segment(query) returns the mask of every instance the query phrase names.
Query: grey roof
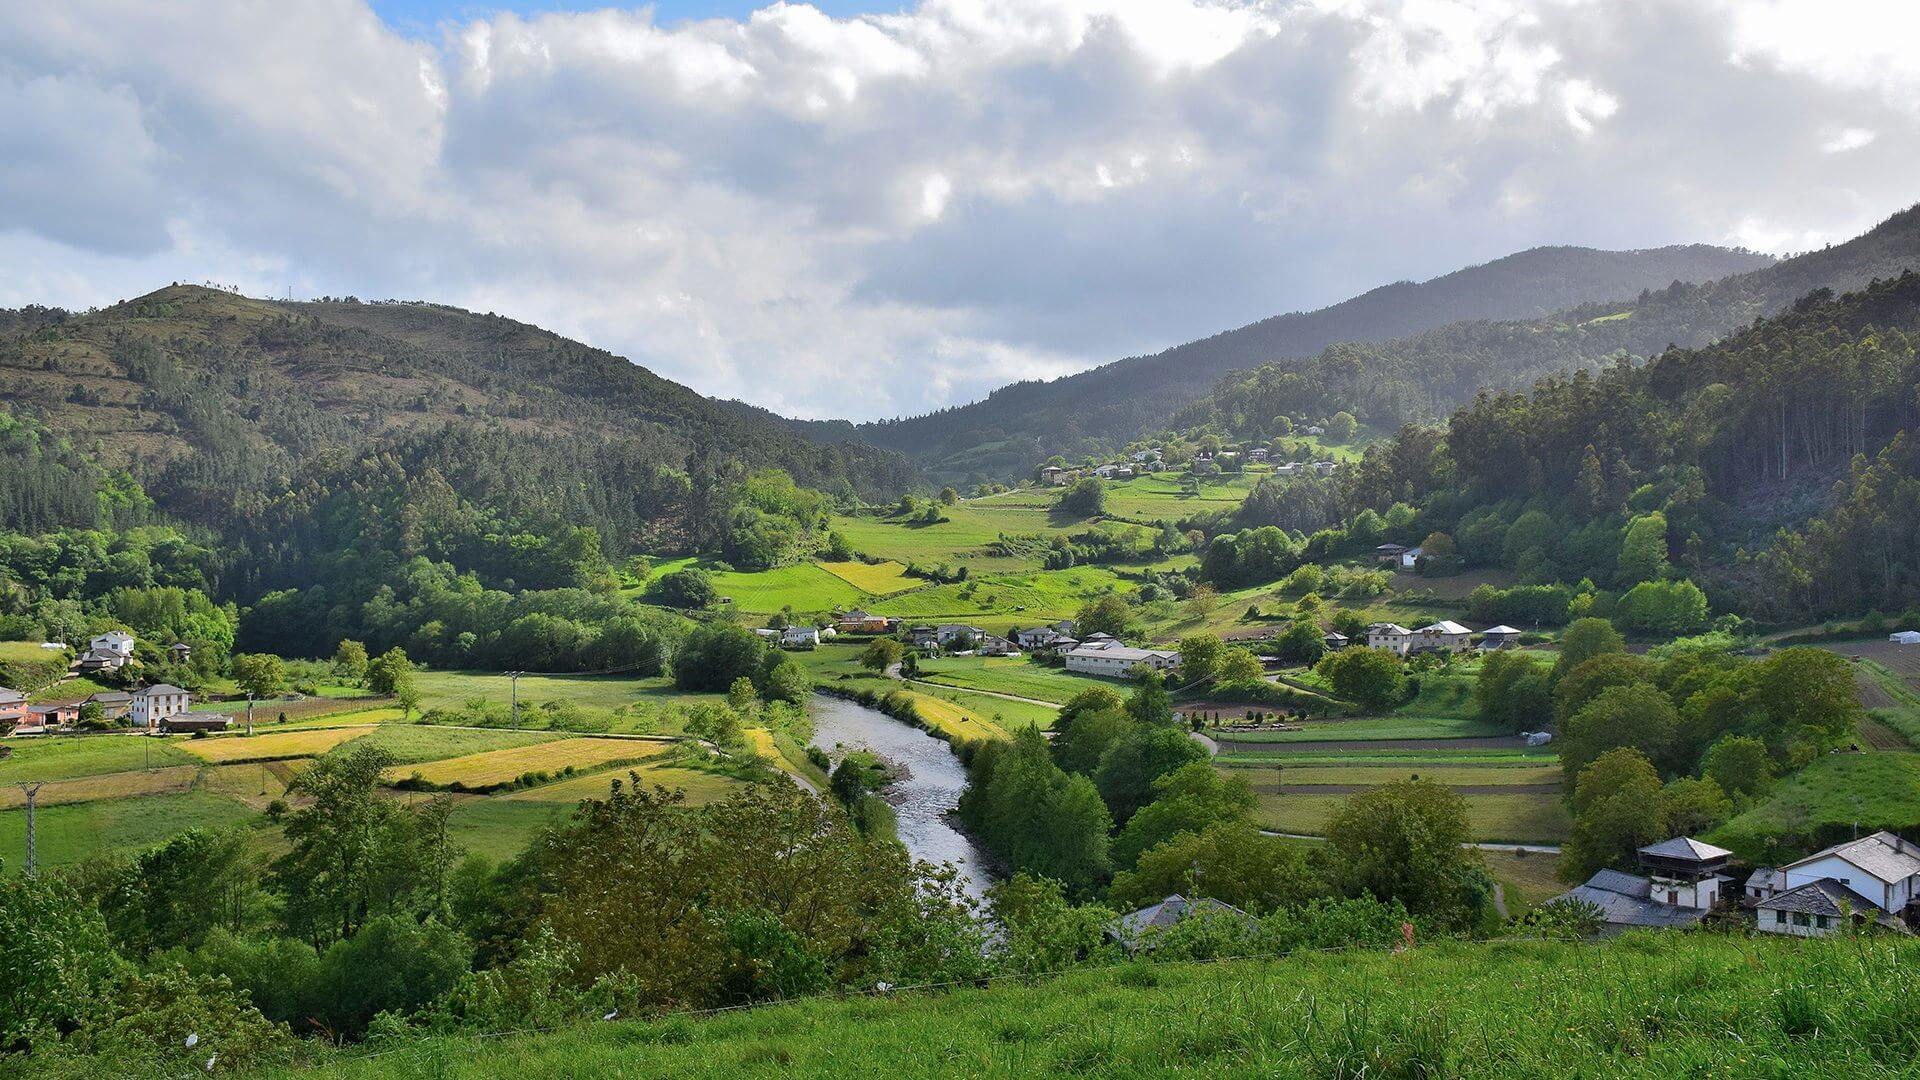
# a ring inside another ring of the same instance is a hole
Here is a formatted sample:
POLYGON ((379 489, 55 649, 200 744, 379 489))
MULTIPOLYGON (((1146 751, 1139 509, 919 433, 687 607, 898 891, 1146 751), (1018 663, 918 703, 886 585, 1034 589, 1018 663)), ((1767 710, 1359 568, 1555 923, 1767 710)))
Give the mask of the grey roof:
POLYGON ((1335 631, 1331 631, 1322 636, 1324 641, 1347 641, 1348 639, 1345 635, 1335 631))
POLYGON ((160 694, 184 695, 189 692, 174 685, 162 683, 146 687, 136 692, 133 696, 137 697, 160 694))
POLYGON ((1130 661, 1141 662, 1151 659, 1161 659, 1176 658, 1178 654, 1173 650, 1163 650, 1143 649, 1119 645, 1111 645, 1104 647, 1085 647, 1073 649, 1066 654, 1070 657, 1102 658, 1120 661, 1130 661))
POLYGON ((1413 632, 1395 623, 1375 623, 1368 628, 1368 634, 1385 634, 1395 636, 1409 635, 1413 632))
POLYGON ((1829 856, 1838 857, 1888 885, 1920 873, 1920 848, 1889 832, 1881 831, 1866 837, 1833 846, 1790 864, 1781 869, 1790 870, 1829 856))
POLYGON ((1706 862, 1730 857, 1732 853, 1728 850, 1698 841, 1689 837, 1677 837, 1638 849, 1640 854, 1665 858, 1706 862))
POLYGON ((1878 912, 1879 906, 1833 878, 1824 878, 1800 886, 1759 902, 1756 908, 1834 916, 1842 915, 1842 907, 1857 913, 1878 912))
POLYGON ((1443 620, 1422 628, 1419 633, 1434 633, 1452 635, 1464 635, 1473 633, 1468 627, 1450 620, 1443 620))
POLYGON ((1486 635, 1517 636, 1523 632, 1509 625, 1501 624, 1481 632, 1486 635))
POLYGON ((4 687, 0 687, 0 702, 12 702, 24 700, 26 695, 18 691, 4 687))
POLYGON ((1209 898, 1198 898, 1190 901, 1177 893, 1160 902, 1120 917, 1116 926, 1122 933, 1129 936, 1150 928, 1166 928, 1194 915, 1226 915, 1245 919, 1249 918, 1245 912, 1231 905, 1209 898))
POLYGON ((1703 909, 1695 909, 1660 903, 1649 899, 1650 884, 1645 878, 1603 869, 1587 882, 1552 900, 1549 904, 1577 900, 1593 904, 1602 911, 1603 919, 1607 924, 1659 928, 1684 928, 1697 925, 1707 912, 1703 909))
POLYGON ((1777 891, 1786 888, 1787 878, 1785 872, 1768 867, 1761 867, 1753 872, 1745 883, 1745 889, 1764 889, 1777 891))

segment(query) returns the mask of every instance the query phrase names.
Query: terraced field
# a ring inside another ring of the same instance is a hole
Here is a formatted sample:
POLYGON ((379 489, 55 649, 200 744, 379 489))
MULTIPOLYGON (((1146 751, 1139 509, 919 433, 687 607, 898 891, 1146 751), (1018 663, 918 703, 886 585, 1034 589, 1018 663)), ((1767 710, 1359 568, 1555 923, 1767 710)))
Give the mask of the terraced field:
POLYGON ((817 564, 824 570, 865 593, 874 596, 883 596, 925 584, 924 580, 907 576, 903 565, 897 562, 889 561, 873 564, 856 561, 844 562, 824 562, 817 564))
POLYGON ((496 750, 390 768, 382 775, 392 783, 415 777, 433 785, 461 784, 468 788, 484 788, 508 783, 529 772, 557 773, 567 767, 589 769, 620 762, 640 760, 664 752, 667 744, 645 740, 585 737, 554 740, 533 745, 496 750))

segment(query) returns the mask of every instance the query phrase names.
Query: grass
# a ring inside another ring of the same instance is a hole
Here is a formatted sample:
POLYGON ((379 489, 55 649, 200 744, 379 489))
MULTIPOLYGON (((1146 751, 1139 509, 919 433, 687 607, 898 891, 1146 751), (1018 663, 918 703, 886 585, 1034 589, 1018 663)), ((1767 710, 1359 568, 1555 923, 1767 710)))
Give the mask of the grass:
POLYGON ((1295 785, 1359 785, 1376 786, 1417 777, 1445 785, 1494 786, 1557 784, 1563 779, 1560 767, 1553 765, 1477 765, 1443 764, 1356 765, 1277 764, 1258 770, 1257 780, 1246 767, 1236 768, 1236 773, 1255 783, 1295 785))
POLYGON ((179 745, 189 753, 207 762, 222 763, 308 757, 324 753, 340 744, 372 732, 373 726, 319 728, 241 736, 181 740, 179 745))
POLYGON ((1134 585, 1106 568, 1086 566, 1062 570, 980 577, 961 583, 936 586, 880 600, 871 605, 876 613, 913 620, 957 619, 992 619, 992 629, 1013 625, 1025 626, 1074 616, 1085 603, 1110 591, 1130 592, 1134 585))
POLYGON ((47 686, 29 695, 29 701, 33 703, 74 701, 83 699, 99 693, 113 691, 118 689, 85 677, 73 677, 47 686))
MULTIPOLYGON (((616 710, 640 704, 695 699, 672 688, 670 681, 661 677, 640 678, 628 676, 530 675, 519 678, 519 698, 524 722, 535 715, 529 710, 548 701, 568 700, 589 714, 608 716, 616 710)), ((477 671, 421 671, 415 677, 424 708, 458 709, 472 699, 483 699, 503 705, 510 704, 513 695, 512 680, 502 673, 477 671)))
POLYGON ((957 657, 923 660, 920 664, 920 679, 960 688, 993 691, 1062 704, 1078 693, 1093 687, 1117 688, 1112 681, 1071 674, 1062 669, 1047 667, 1024 658, 982 657, 957 657))
POLYGON ((1274 749, 1238 749, 1223 751, 1215 757, 1216 764, 1232 766, 1265 766, 1295 764, 1323 766, 1347 765, 1439 766, 1444 765, 1550 765, 1558 759, 1550 752, 1499 749, 1374 751, 1287 750, 1286 744, 1276 744, 1274 749))
POLYGON ((549 733, 503 730, 474 730, 421 725, 385 724, 335 748, 335 752, 350 752, 365 747, 377 747, 392 755, 396 763, 403 765, 539 744, 560 737, 549 733))
POLYGON ((1002 533, 1070 533, 1087 527, 1083 521, 1059 525, 1049 520, 1048 512, 1041 508, 994 505, 993 500, 977 500, 942 509, 949 521, 931 525, 904 524, 895 519, 867 516, 835 516, 831 526, 843 534, 852 548, 866 555, 891 561, 929 565, 942 562, 968 566, 974 574, 1039 569, 1036 559, 992 554, 987 548, 1002 533))
POLYGON ((1890 938, 1812 942, 1638 933, 1597 945, 1530 940, 1425 943, 1400 956, 1378 948, 1217 963, 1141 963, 1076 971, 1054 978, 846 999, 817 998, 714 1016, 624 1020, 497 1038, 447 1036, 400 1044, 398 1053, 349 1048, 321 1066, 323 1076, 447 1080, 501 1076, 886 1077, 890 1080, 1002 1076, 1429 1077, 1896 1076, 1912 1072, 1913 1004, 1904 973, 1920 959, 1920 943, 1890 938))
POLYGON ((627 766, 609 769, 495 797, 501 800, 529 802, 574 804, 589 799, 603 799, 608 796, 612 780, 633 783, 630 774, 638 774, 640 783, 649 788, 656 785, 685 791, 689 805, 703 805, 722 800, 741 786, 741 782, 725 775, 671 764, 643 761, 627 766))
MULTIPOLYGON (((193 786, 200 769, 191 765, 178 765, 152 770, 140 770, 81 777, 47 783, 38 792, 36 804, 41 807, 70 803, 148 796, 168 792, 185 792, 193 786)), ((16 809, 25 806, 25 791, 18 786, 0 787, 0 810, 16 809)))
POLYGON ((925 580, 906 576, 904 565, 890 560, 875 564, 856 561, 819 563, 819 567, 865 593, 875 596, 883 596, 925 584, 925 580))
POLYGON ((819 611, 861 604, 868 599, 867 593, 844 579, 813 563, 803 563, 756 572, 719 572, 712 575, 714 587, 720 595, 731 598, 736 608, 744 612, 763 613, 778 612, 788 607, 804 612, 819 611))
POLYGON ((569 818, 570 806, 558 803, 522 801, 477 796, 458 801, 449 817, 449 834, 455 843, 470 853, 483 856, 497 863, 506 861, 521 853, 538 833, 548 825, 564 823, 569 818))
POLYGON ((1009 731, 1028 726, 1035 726, 1043 730, 1050 729, 1058 716, 1058 710, 1049 706, 963 690, 931 687, 915 684, 912 689, 921 698, 934 697, 959 708, 1004 731, 1009 731))
MULTIPOLYGON (((43 868, 70 865, 98 856, 144 849, 190 828, 224 828, 254 818, 254 811, 234 798, 202 791, 88 802, 49 807, 38 812, 36 825, 39 860, 43 868)), ((0 811, 0 855, 8 872, 18 872, 24 848, 25 811, 0 811)))
POLYGON ((967 706, 935 695, 923 689, 902 689, 912 701, 927 724, 955 739, 968 740, 1003 739, 1008 737, 1008 731, 991 720, 992 712, 982 714, 967 706))
POLYGON ((60 651, 40 648, 40 642, 30 641, 0 641, 0 662, 15 662, 36 663, 60 656, 60 651))
POLYGON ((1510 916, 1517 916, 1565 892, 1568 887, 1555 876, 1559 859, 1548 853, 1530 853, 1524 856, 1509 851, 1481 851, 1489 873, 1502 885, 1510 916))
POLYGON ((1267 730, 1221 733, 1222 739, 1238 743, 1279 744, 1324 741, 1361 741, 1419 739, 1450 739, 1499 736, 1509 733, 1494 725, 1471 719, 1456 717, 1423 717, 1394 715, 1347 720, 1307 722, 1300 730, 1285 731, 1267 730))
MULTIPOLYGON (((1471 834, 1476 841, 1557 844, 1566 839, 1572 824, 1558 794, 1503 794, 1465 796, 1471 834)), ((1283 832, 1322 836, 1329 818, 1346 796, 1329 794, 1260 794, 1258 798, 1257 820, 1265 827, 1283 832)))
POLYGON ((15 739, 7 742, 13 753, 0 761, 0 785, 35 780, 48 781, 144 769, 147 765, 164 766, 194 763, 196 759, 183 751, 177 742, 132 735, 97 735, 80 737, 57 737, 31 740, 15 739))
POLYGON ((664 752, 665 744, 639 740, 584 737, 549 741, 538 744, 489 751, 389 768, 383 775, 391 782, 417 777, 436 786, 459 783, 468 788, 484 788, 508 783, 529 772, 556 773, 569 766, 586 769, 645 758, 664 752))
POLYGON ((1728 847, 1744 858, 1767 861, 1779 854, 1762 846, 1768 836, 1788 836, 1790 846, 1800 846, 1791 838, 1809 838, 1821 832, 1849 835, 1856 821, 1863 835, 1882 828, 1906 830, 1920 824, 1920 752, 1877 752, 1860 754, 1829 754, 1778 782, 1766 798, 1713 833, 1708 840, 1728 847))

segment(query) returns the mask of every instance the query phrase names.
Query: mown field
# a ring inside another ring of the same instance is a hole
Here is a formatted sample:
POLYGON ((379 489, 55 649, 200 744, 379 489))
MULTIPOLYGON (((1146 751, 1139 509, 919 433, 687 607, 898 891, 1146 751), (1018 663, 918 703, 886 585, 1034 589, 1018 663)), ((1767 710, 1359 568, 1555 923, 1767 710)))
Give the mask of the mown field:
POLYGON ((482 788, 508 783, 530 772, 556 773, 568 767, 584 770, 630 761, 637 761, 664 752, 668 744, 644 740, 584 737, 560 739, 517 747, 490 750, 460 756, 396 766, 382 774, 392 783, 413 778, 437 785, 461 784, 469 788, 482 788))
POLYGON ((483 1039, 446 1037, 401 1046, 345 1050, 321 1070, 328 1076, 421 1078, 606 1076, 947 1078, 1004 1076, 1418 1078, 1450 1077, 1907 1076, 1919 1047, 1905 972, 1920 959, 1920 943, 1888 938, 1810 942, 1641 933, 1594 945, 1518 939, 1489 943, 1432 942, 1403 953, 1357 950, 1221 963, 1141 963, 975 987, 838 1000, 819 998, 708 1017, 618 1021, 552 1032, 483 1039))
POLYGON ((978 577, 962 583, 934 586, 876 601, 868 606, 873 612, 914 621, 978 621, 985 627, 999 632, 1010 626, 1028 626, 1075 616, 1083 605, 1109 592, 1127 593, 1137 586, 1106 568, 1085 566, 1062 570, 978 577))
MULTIPOLYGON (((1477 841, 1546 844, 1559 844, 1567 838, 1572 823, 1558 793, 1528 793, 1524 794, 1475 794, 1465 797, 1472 838, 1477 841)), ((1256 818, 1263 827, 1286 833, 1323 835, 1327 821, 1347 794, 1283 794, 1259 793, 1256 818)))
POLYGON ((921 660, 919 679, 959 688, 990 691, 1062 704, 1079 692, 1096 687, 1125 691, 1126 687, 1109 680, 1070 673, 1061 668, 1046 667, 1024 657, 952 657, 921 660))
POLYGON ((375 730, 371 724, 257 734, 252 736, 232 735, 203 739, 189 739, 177 744, 185 751, 205 761, 214 763, 281 759, 313 756, 327 752, 340 744, 369 734, 375 730))

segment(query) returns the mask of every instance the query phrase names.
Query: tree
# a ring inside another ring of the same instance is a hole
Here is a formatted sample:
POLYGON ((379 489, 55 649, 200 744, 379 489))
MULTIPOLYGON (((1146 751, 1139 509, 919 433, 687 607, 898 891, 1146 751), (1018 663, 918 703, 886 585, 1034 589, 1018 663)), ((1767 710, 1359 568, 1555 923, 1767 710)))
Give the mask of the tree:
POLYGON ((1216 823, 1248 819, 1256 804, 1252 790, 1241 778, 1225 776, 1208 762, 1198 761, 1183 766, 1153 781, 1154 799, 1130 819, 1112 845, 1112 859, 1116 869, 1132 869, 1142 853, 1181 833, 1197 833, 1216 823))
POLYGON ((1546 669, 1520 652, 1502 650, 1491 653, 1483 659, 1475 688, 1476 698, 1482 718, 1509 731, 1543 730, 1552 718, 1552 705, 1546 669))
POLYGON ((1104 513, 1106 509, 1106 495, 1105 486, 1101 480, 1095 477, 1084 477, 1068 487, 1055 506, 1060 513, 1078 518, 1090 518, 1104 513))
POLYGON ((410 721, 413 712, 419 707, 421 696, 413 671, 409 669, 396 675, 393 684, 393 695, 403 709, 403 722, 410 721))
POLYGON ((1852 738, 1864 716, 1848 662, 1836 652, 1799 645, 1777 652, 1755 666, 1751 699, 1764 718, 1767 741, 1779 756, 1809 761, 1814 754, 1852 738))
POLYGON ((1281 660, 1310 666, 1316 664, 1326 653, 1325 635, 1311 619, 1296 618, 1280 636, 1275 644, 1275 652, 1281 660))
POLYGON ((382 771, 395 763, 392 756, 380 747, 364 747, 341 756, 323 755, 298 775, 289 789, 310 798, 312 803, 288 816, 284 828, 289 850, 272 863, 271 879, 283 901, 280 920, 284 930, 318 948, 355 934, 371 917, 410 910, 426 878, 412 814, 405 806, 378 793, 382 771))
POLYGON ((1350 442, 1356 433, 1358 426, 1356 419, 1350 412, 1340 411, 1333 414, 1325 426, 1327 439, 1332 443, 1343 444, 1350 442))
POLYGON ((883 672, 899 662, 904 652, 904 647, 896 640, 889 638, 877 638, 860 654, 860 662, 863 667, 878 672, 883 672))
POLYGON ((375 695, 390 696, 395 695, 399 687, 410 678, 414 666, 404 651, 396 646, 369 663, 367 669, 367 687, 375 695))
POLYGON ((1709 607, 1705 593, 1689 580, 1667 581, 1645 581, 1632 587, 1617 602, 1615 614, 1622 625, 1644 633, 1675 634, 1704 629, 1708 625, 1709 607))
POLYGON ((1215 678, 1226 648, 1219 636, 1211 633, 1203 633, 1183 638, 1179 645, 1179 678, 1182 683, 1191 684, 1215 678))
POLYGON ((1125 709, 1129 717, 1140 724, 1150 726, 1165 726, 1173 723, 1173 713, 1170 694, 1166 691, 1162 677, 1150 669, 1141 669, 1136 687, 1126 700, 1125 709))
POLYGON ((1730 799, 1712 779, 1682 778, 1671 782, 1663 790, 1663 805, 1666 813, 1665 832, 1670 836, 1688 836, 1709 832, 1733 816, 1733 806, 1730 799))
POLYGON ((1607 752, 1619 748, 1633 748, 1655 762, 1663 761, 1671 753, 1678 719, 1670 700, 1655 687, 1643 684, 1610 687, 1600 693, 1561 724, 1557 744, 1566 780, 1571 785, 1585 766, 1607 752))
POLYGON ((1124 824, 1155 796, 1154 781, 1184 765, 1206 759, 1206 751, 1185 732, 1175 727, 1142 725, 1128 731, 1105 752, 1094 775, 1094 781, 1115 822, 1124 824))
POLYGON ((1056 723, 1054 738, 1048 746, 1054 761, 1063 770, 1070 773, 1091 776, 1098 767, 1102 757, 1113 744, 1138 726, 1117 703, 1111 707, 1079 714, 1064 730, 1056 723))
POLYGON ((1557 684, 1566 674, 1586 661, 1601 654, 1623 652, 1624 640, 1607 619, 1595 617, 1584 617, 1573 621, 1562 635, 1559 653, 1553 671, 1553 681, 1557 684))
POLYGON ((232 659, 232 676, 241 689, 253 698, 269 698, 281 692, 285 685, 285 669, 279 657, 269 654, 239 654, 232 659))
POLYGON ((1102 686, 1095 686, 1077 692, 1061 707, 1053 725, 1053 731, 1058 736, 1066 733, 1077 723, 1080 717, 1108 711, 1123 712, 1124 700, 1115 690, 1102 686))
POLYGON ((1570 807, 1574 816, 1574 824, 1564 849, 1559 872, 1565 880, 1582 881, 1601 868, 1631 866, 1639 848, 1666 838, 1667 817, 1659 776, 1645 754, 1632 747, 1621 747, 1598 756, 1579 769, 1570 807))
POLYGON ((1217 678, 1220 683, 1225 684, 1258 682, 1264 677, 1264 669, 1260 660, 1249 648, 1231 648, 1226 651, 1219 668, 1217 678))
POLYGON ((727 706, 737 713, 745 715, 757 706, 759 699, 758 691, 749 676, 736 677, 729 685, 726 698, 727 706))
POLYGON ((13 1048, 35 1032, 71 1026, 98 1001, 107 983, 125 963, 114 952, 106 925, 98 910, 79 896, 70 882, 52 874, 34 877, 12 874, 0 878, 0 1044, 13 1048))
POLYGON ((1412 780, 1391 783, 1347 797, 1336 810, 1327 824, 1328 843, 1345 887, 1352 893, 1367 894, 1383 902, 1399 901, 1412 913, 1429 917, 1444 925, 1466 925, 1477 913, 1466 910, 1470 871, 1480 866, 1477 853, 1465 846, 1471 838, 1464 799, 1450 789, 1430 781, 1412 780))
POLYGON ((812 692, 812 680, 805 667, 786 654, 777 652, 769 652, 768 661, 758 682, 762 694, 768 701, 783 701, 802 706, 812 692))
POLYGON ((1107 593, 1083 605, 1077 614, 1075 622, 1078 636, 1083 639, 1097 633, 1104 633, 1117 637, 1125 637, 1131 613, 1124 599, 1117 594, 1107 593))
POLYGON ((351 639, 340 642, 335 652, 332 663, 336 676, 350 683, 357 683, 367 675, 368 656, 365 644, 351 639))
POLYGON ((704 609, 717 602, 718 594, 708 574, 697 567, 688 567, 655 578, 648 585, 644 594, 648 601, 662 606, 685 609, 704 609))
POLYGON ((1630 586, 1658 580, 1664 576, 1668 565, 1667 521, 1662 513, 1656 512, 1634 518, 1629 524, 1624 535, 1618 562, 1618 577, 1621 585, 1630 586))
POLYGON ((1181 832, 1141 854, 1134 868, 1116 874, 1109 894, 1115 902, 1133 907, 1159 901, 1171 894, 1212 898, 1257 914, 1302 905, 1326 892, 1326 884, 1299 845, 1282 838, 1262 835, 1256 827, 1242 820, 1214 822, 1200 831, 1181 832))
POLYGON ((1773 765, 1766 744, 1757 738, 1728 734, 1715 742, 1702 758, 1701 776, 1712 780, 1727 794, 1735 798, 1750 798, 1764 794, 1771 786, 1773 779, 1773 765))
POLYGON ((729 623, 711 623, 697 626, 684 637, 672 664, 675 685, 684 690, 720 692, 729 687, 735 679, 746 676, 764 691, 766 687, 763 668, 772 652, 761 639, 746 628, 729 623))
POLYGON ((1399 656, 1387 650, 1364 647, 1352 647, 1327 654, 1316 666, 1316 671, 1327 680, 1336 696, 1355 703, 1370 711, 1384 711, 1397 705, 1407 696, 1404 664, 1399 656))
POLYGON ((1189 591, 1186 601, 1187 612, 1194 618, 1203 621, 1218 607, 1219 597, 1218 591, 1210 585, 1203 583, 1194 585, 1189 591))

